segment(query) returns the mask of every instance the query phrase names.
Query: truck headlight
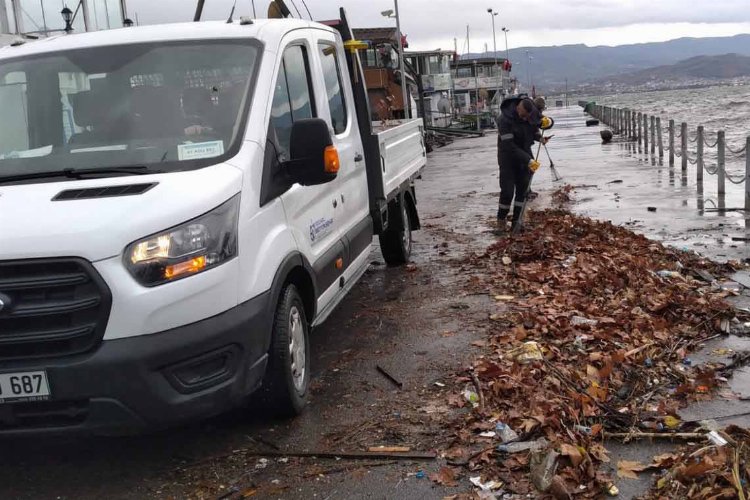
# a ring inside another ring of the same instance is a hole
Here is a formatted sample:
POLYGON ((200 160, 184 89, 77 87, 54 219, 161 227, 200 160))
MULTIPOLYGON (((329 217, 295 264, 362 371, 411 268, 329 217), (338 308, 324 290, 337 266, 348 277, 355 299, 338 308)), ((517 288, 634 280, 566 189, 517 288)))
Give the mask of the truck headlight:
POLYGON ((131 244, 125 249, 124 264, 133 277, 142 285, 151 287, 191 276, 217 266, 235 257, 237 253, 237 232, 240 194, 207 213, 180 225, 137 241, 131 244))

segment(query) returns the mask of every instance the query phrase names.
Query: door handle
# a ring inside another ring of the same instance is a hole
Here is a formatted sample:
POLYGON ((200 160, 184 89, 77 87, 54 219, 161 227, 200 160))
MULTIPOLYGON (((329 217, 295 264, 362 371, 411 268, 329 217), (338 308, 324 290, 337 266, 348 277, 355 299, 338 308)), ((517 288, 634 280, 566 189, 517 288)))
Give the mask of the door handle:
POLYGON ((360 162, 364 160, 364 158, 362 154, 360 153, 356 153, 354 159, 355 162, 360 162))

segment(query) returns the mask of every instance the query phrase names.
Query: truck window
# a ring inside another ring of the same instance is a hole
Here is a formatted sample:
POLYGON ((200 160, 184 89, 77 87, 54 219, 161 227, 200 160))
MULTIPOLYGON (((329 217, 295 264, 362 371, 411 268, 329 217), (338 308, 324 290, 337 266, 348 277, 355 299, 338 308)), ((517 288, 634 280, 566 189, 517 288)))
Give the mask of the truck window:
POLYGON ((24 72, 14 72, 6 75, 0 82, 0 106, 6 119, 0 122, 0 152, 11 151, 29 151, 29 134, 25 132, 28 128, 28 117, 26 111, 28 107, 26 76, 24 72), (24 124, 20 127, 13 124, 24 124))
POLYGON ((288 160, 291 131, 294 122, 301 119, 313 118, 315 113, 310 80, 310 75, 307 54, 303 46, 293 46, 286 49, 283 56, 276 84, 273 100, 271 118, 271 124, 275 136, 278 155, 288 160))
POLYGON ((336 134, 340 134, 346 131, 347 124, 347 113, 346 106, 343 94, 340 68, 338 62, 337 53, 335 45, 326 43, 320 43, 322 67, 333 128, 336 134))
POLYGON ((258 43, 252 40, 208 40, 168 43, 156 43, 95 47, 0 61, 0 176, 55 171, 66 168, 104 168, 134 165, 154 167, 161 171, 178 171, 210 165, 238 148, 248 90, 254 85, 253 77, 258 57, 258 43))

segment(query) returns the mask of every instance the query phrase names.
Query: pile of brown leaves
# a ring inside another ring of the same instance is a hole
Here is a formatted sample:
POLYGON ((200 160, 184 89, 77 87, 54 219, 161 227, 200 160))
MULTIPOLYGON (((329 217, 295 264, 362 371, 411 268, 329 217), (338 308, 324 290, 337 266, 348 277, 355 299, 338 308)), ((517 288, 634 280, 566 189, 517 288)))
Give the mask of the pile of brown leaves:
POLYGON ((687 400, 706 399, 718 383, 713 371, 693 368, 685 357, 696 345, 720 333, 735 314, 723 300, 726 293, 691 277, 691 271, 699 269, 721 275, 732 268, 706 261, 693 254, 678 252, 611 224, 578 217, 564 211, 531 212, 527 231, 519 236, 500 239, 482 255, 474 255, 463 268, 472 275, 471 293, 487 290, 497 300, 498 310, 489 313, 493 326, 487 352, 473 364, 484 405, 467 415, 446 455, 456 463, 466 464, 474 473, 481 472, 482 480, 504 480, 508 492, 522 494, 536 492, 528 473, 531 453, 503 453, 496 450, 497 438, 483 438, 478 434, 493 430, 498 421, 513 427, 522 442, 544 437, 560 456, 551 494, 562 499, 573 493, 578 497, 598 497, 612 485, 608 477, 600 472, 600 464, 610 461, 601 440, 605 432, 670 432, 684 429, 675 412, 687 400))
POLYGON ((679 453, 655 457, 654 463, 644 466, 639 470, 654 469, 668 469, 645 498, 652 499, 671 498, 694 499, 746 499, 750 493, 750 431, 731 425, 721 434, 729 443, 723 446, 698 444, 688 447, 679 453))

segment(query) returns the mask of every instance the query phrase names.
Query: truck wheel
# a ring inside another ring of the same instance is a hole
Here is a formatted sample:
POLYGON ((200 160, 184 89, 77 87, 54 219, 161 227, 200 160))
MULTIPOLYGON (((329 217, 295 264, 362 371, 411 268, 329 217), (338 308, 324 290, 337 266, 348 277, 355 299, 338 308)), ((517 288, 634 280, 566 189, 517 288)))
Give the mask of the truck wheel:
POLYGON ((403 229, 389 229, 382 233, 379 238, 382 253, 385 260, 389 265, 400 265, 408 263, 412 249, 411 223, 409 218, 406 199, 404 197, 397 207, 402 223, 401 225, 403 229))
POLYGON ((308 362, 309 356, 309 326, 306 318, 302 300, 295 286, 289 283, 282 291, 277 307, 273 325, 271 346, 269 354, 269 363, 265 377, 264 401, 277 416, 290 417, 300 414, 306 405, 310 375, 308 362))

